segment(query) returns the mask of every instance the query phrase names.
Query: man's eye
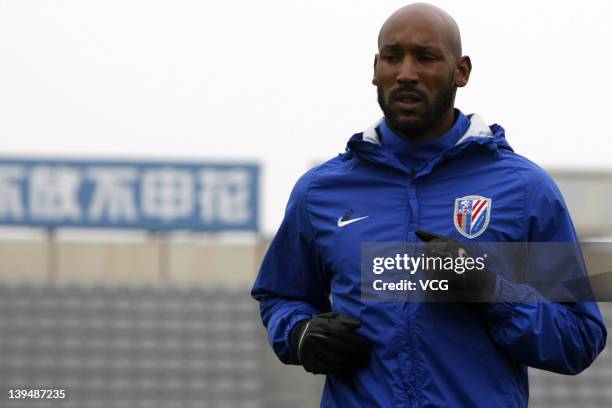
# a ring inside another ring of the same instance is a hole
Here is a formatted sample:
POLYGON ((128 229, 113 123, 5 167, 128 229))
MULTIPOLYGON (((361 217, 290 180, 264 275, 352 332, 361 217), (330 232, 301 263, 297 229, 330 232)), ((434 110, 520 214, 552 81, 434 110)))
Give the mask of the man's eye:
POLYGON ((384 55, 383 58, 385 61, 390 62, 398 62, 400 59, 400 57, 395 55, 384 55))
POLYGON ((422 54, 421 56, 420 54, 420 59, 424 61, 435 61, 437 58, 437 56, 430 54, 422 54))

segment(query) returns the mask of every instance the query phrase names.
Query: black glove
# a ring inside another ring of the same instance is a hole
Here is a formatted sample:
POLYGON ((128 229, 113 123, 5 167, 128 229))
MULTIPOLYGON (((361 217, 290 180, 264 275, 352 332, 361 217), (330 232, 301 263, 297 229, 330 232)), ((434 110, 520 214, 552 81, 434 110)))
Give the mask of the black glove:
POLYGON ((310 319, 300 322, 293 331, 291 337, 291 345, 292 351, 306 371, 316 374, 349 374, 357 369, 365 367, 369 364, 370 356, 370 344, 367 338, 354 331, 361 326, 361 321, 347 314, 336 312, 331 312, 318 315, 310 319))
MULTIPOLYGON (((496 275, 484 269, 479 270, 475 268, 460 273, 450 270, 441 269, 443 270, 426 271, 426 276, 438 279, 444 279, 448 280, 448 291, 430 291, 429 295, 433 295, 434 298, 429 297, 431 300, 465 302, 480 302, 481 306, 485 306, 491 300, 495 287, 496 279, 496 275)), ((421 230, 417 230, 415 233, 417 237, 426 243, 425 250, 425 254, 428 258, 435 257, 440 257, 444 259, 448 257, 455 258, 461 258, 470 257, 467 252, 456 239, 421 230)))

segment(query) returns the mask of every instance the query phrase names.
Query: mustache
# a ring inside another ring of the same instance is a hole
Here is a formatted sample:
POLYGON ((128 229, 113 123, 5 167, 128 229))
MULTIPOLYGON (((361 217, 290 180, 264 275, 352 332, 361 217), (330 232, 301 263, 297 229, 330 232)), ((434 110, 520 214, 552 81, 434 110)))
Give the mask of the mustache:
POLYGON ((390 91, 389 96, 389 100, 402 100, 408 96, 412 98, 416 95, 420 99, 426 99, 426 93, 422 90, 416 85, 403 85, 390 91))

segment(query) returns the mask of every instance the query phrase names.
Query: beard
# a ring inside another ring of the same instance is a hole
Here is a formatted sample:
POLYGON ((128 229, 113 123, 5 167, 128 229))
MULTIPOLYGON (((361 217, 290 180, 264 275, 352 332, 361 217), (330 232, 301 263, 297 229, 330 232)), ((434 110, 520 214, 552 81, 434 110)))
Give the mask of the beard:
MULTIPOLYGON (((412 119, 400 119, 397 111, 389 107, 388 102, 385 97, 381 86, 377 87, 378 102, 390 127, 401 135, 407 137, 421 135, 436 126, 445 114, 452 106, 456 89, 451 79, 446 87, 440 89, 438 93, 434 95, 426 111, 422 114, 412 119)), ((409 85, 407 86, 402 86, 390 92, 389 98, 398 93, 411 91, 419 93, 422 97, 424 103, 429 101, 425 94, 414 86, 409 85)))

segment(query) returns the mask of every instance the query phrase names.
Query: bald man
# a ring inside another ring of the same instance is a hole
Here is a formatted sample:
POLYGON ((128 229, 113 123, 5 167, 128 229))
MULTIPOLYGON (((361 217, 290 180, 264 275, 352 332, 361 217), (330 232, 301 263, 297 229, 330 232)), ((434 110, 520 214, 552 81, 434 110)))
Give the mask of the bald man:
POLYGON ((327 375, 321 407, 526 407, 528 403, 527 366, 574 375, 587 368, 604 347, 607 334, 596 302, 553 303, 528 284, 517 284, 521 272, 510 267, 462 275, 452 270, 448 282, 464 291, 452 291, 453 302, 421 302, 375 301, 365 296, 361 259, 371 242, 433 242, 454 260, 467 256, 460 246, 475 242, 577 242, 577 238, 564 201, 548 174, 512 150, 500 125, 488 125, 477 114, 466 115, 454 107, 456 90, 468 84, 471 68, 470 57, 463 55, 458 25, 444 10, 420 2, 400 9, 389 17, 380 30, 373 80, 384 117, 363 132, 351 136, 345 152, 302 175, 292 191, 282 223, 265 256, 251 294, 260 304, 261 314, 272 348, 283 363, 302 365, 308 372, 327 375))
POLYGON ((462 56, 460 36, 458 26, 450 16, 436 7, 422 3, 418 3, 400 9, 391 15, 380 30, 378 41, 379 54, 375 55, 373 84, 377 86, 379 103, 391 128, 401 137, 413 142, 426 141, 438 138, 449 130, 454 122, 453 106, 457 88, 467 85, 471 69, 471 62, 469 56, 462 56))

